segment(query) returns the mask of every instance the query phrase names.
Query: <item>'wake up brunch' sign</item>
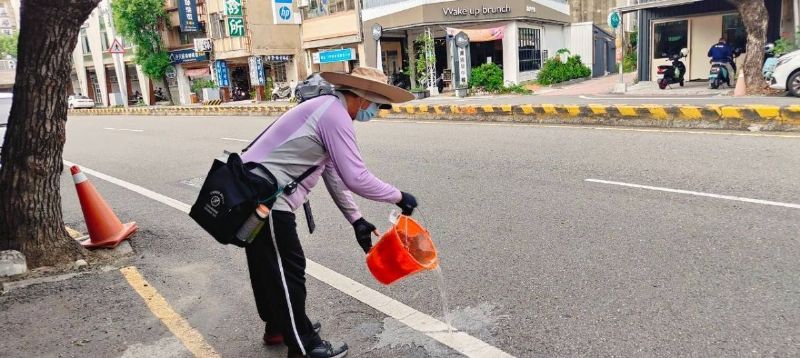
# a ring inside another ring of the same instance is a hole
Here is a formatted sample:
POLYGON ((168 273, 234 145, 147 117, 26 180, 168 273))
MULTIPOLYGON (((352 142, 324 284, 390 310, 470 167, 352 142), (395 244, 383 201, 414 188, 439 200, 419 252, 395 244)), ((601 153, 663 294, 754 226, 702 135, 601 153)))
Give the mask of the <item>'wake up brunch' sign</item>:
POLYGON ((445 16, 465 16, 469 15, 474 16, 488 15, 503 14, 507 14, 511 12, 511 9, 509 5, 503 6, 485 6, 472 8, 458 7, 448 7, 442 9, 445 16))

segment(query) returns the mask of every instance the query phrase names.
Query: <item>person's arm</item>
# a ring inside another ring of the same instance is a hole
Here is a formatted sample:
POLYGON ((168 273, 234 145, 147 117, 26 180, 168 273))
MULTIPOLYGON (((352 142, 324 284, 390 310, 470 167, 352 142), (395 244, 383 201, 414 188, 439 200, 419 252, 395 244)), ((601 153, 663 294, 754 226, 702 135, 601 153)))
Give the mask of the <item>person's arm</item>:
POLYGON ((326 188, 337 206, 343 214, 349 223, 353 224, 357 220, 362 217, 361 213, 350 192, 346 186, 342 181, 332 163, 329 161, 325 166, 322 175, 326 188))
POLYGON ((714 46, 712 46, 709 50, 707 56, 708 57, 713 57, 712 55, 712 51, 714 48, 714 46))
POLYGON ((352 120, 342 107, 335 103, 330 108, 326 116, 320 119, 318 127, 318 132, 330 156, 332 165, 339 177, 348 189, 362 197, 375 201, 390 203, 398 203, 403 199, 399 190, 375 177, 366 167, 357 146, 352 120))

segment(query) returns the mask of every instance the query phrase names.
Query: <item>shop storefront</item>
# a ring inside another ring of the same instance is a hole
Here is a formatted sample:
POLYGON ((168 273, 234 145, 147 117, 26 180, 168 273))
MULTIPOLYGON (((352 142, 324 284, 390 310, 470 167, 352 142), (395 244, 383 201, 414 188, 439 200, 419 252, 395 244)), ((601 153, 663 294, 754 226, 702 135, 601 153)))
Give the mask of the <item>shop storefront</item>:
POLYGON ((473 68, 485 63, 495 63, 503 69, 505 83, 518 83, 534 79, 545 60, 559 49, 567 47, 567 29, 570 21, 569 6, 559 1, 533 2, 529 0, 516 0, 500 3, 482 0, 464 0, 456 2, 446 2, 421 5, 410 8, 401 8, 389 5, 365 8, 362 13, 364 32, 374 36, 365 36, 364 46, 365 57, 360 63, 376 67, 379 61, 387 75, 396 76, 405 71, 416 58, 413 42, 423 34, 429 34, 433 39, 433 52, 436 58, 435 65, 436 77, 443 74, 446 82, 450 80, 454 67, 455 35, 465 33, 469 40, 469 62, 473 68))
POLYGON ((211 80, 210 63, 206 54, 202 52, 195 52, 194 48, 189 48, 169 52, 170 62, 174 67, 174 71, 169 71, 175 74, 168 77, 174 77, 174 81, 170 78, 170 90, 173 96, 173 100, 183 105, 192 103, 192 82, 200 80, 211 80))
MULTIPOLYGON (((739 14, 733 5, 724 0, 686 0, 673 2, 668 6, 664 6, 655 1, 643 2, 638 5, 620 8, 622 12, 639 11, 639 23, 640 33, 638 53, 639 63, 639 80, 650 81, 655 78, 658 66, 668 64, 668 57, 684 48, 689 49, 689 55, 684 61, 687 67, 686 77, 693 80, 707 80, 710 67, 708 50, 723 37, 732 48, 746 49, 747 36, 739 14)), ((773 42, 786 32, 793 33, 791 21, 788 25, 780 19, 791 18, 792 8, 781 7, 783 0, 767 0, 765 3, 768 11, 767 42, 773 42)), ((736 63, 741 63, 745 56, 740 56, 736 63)))

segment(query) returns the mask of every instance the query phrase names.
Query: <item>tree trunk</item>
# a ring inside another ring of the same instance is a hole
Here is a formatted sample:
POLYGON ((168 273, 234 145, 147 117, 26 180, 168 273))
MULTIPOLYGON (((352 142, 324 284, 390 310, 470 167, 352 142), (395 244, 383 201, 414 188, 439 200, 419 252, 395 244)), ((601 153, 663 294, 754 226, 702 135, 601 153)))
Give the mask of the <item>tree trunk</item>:
POLYGON ((164 90, 164 94, 169 102, 170 106, 175 104, 171 95, 171 91, 169 90, 169 86, 168 79, 166 74, 165 74, 161 77, 165 87, 164 90))
POLYGON ((768 14, 764 0, 739 0, 737 1, 731 1, 738 9, 747 33, 747 41, 745 58, 744 62, 739 71, 744 71, 746 88, 748 94, 759 94, 765 92, 766 84, 761 71, 764 59, 764 48, 766 40, 767 24, 768 14))
POLYGON ((80 27, 100 0, 26 0, 21 2, 21 23, 19 39, 19 53, 12 105, 2 155, 3 165, 0 171, 0 249, 15 249, 25 253, 29 267, 70 263, 83 255, 82 248, 66 233, 63 222, 60 192, 60 176, 63 168, 62 157, 67 116, 67 90, 70 79, 72 51, 76 43, 80 27))

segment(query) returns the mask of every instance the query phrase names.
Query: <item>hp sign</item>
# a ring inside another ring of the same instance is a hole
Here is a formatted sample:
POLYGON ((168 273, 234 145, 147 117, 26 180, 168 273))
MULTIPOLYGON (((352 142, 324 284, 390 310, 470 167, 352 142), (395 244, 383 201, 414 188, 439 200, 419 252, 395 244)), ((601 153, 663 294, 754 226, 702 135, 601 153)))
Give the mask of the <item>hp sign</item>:
POLYGON ((290 20, 290 19, 292 15, 290 8, 286 6, 284 6, 279 9, 279 16, 283 21, 290 20))

